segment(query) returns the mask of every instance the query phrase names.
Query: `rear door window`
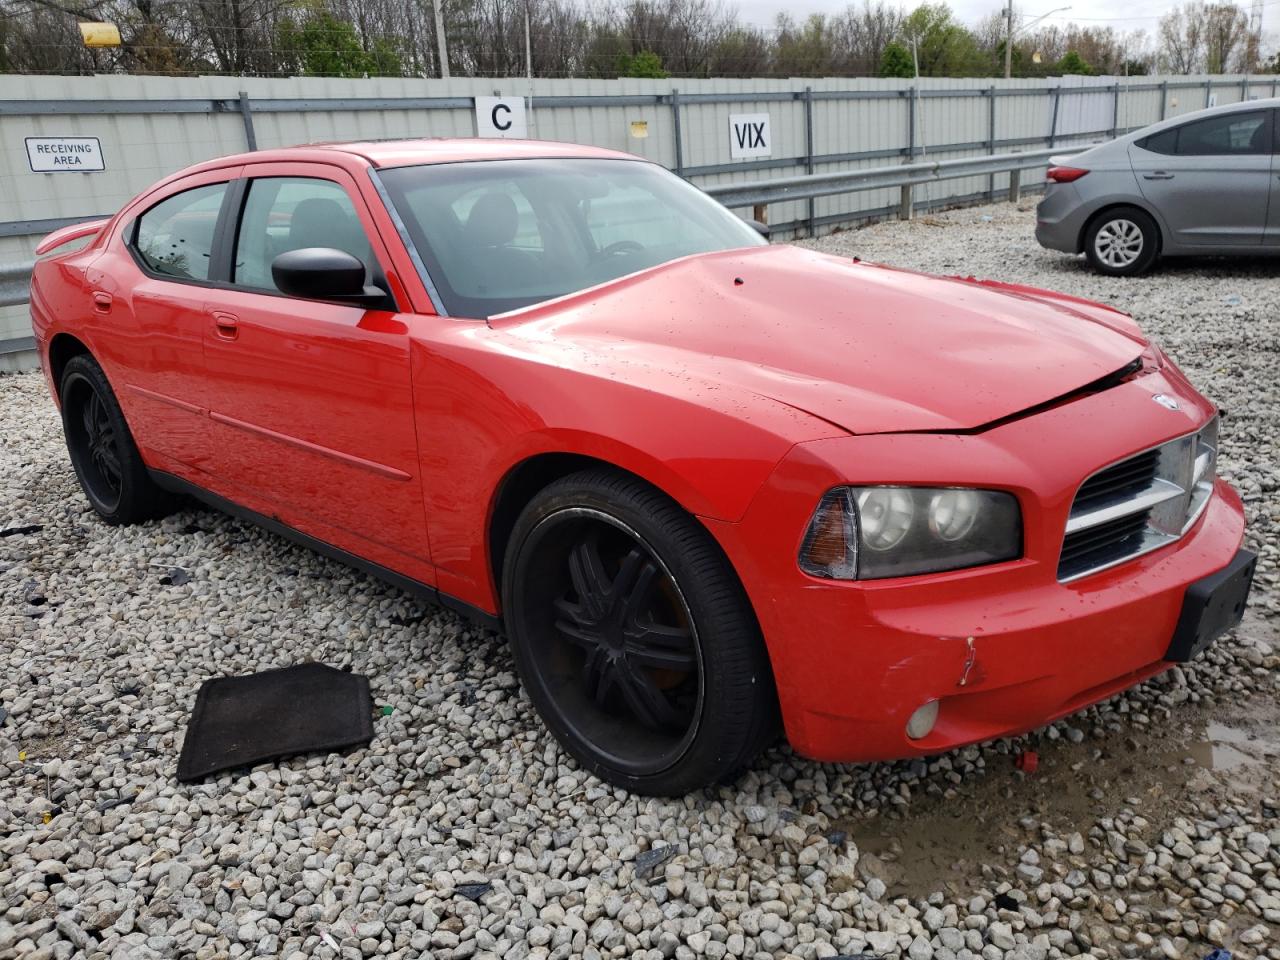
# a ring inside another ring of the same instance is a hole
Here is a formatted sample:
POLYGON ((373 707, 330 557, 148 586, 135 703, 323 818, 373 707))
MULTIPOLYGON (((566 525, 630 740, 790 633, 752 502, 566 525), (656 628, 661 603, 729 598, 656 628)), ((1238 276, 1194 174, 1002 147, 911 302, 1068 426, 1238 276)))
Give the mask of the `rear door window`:
POLYGON ((139 217, 133 247, 145 267, 155 274, 176 279, 203 281, 208 280, 218 219, 227 187, 226 182, 194 188, 169 197, 149 209, 139 217))

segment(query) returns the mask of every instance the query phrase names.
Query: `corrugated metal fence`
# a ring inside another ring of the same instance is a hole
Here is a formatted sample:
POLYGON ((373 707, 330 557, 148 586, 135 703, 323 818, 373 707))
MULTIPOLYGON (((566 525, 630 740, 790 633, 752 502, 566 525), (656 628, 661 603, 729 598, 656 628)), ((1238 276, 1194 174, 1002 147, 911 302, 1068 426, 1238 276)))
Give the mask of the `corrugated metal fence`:
MULTIPOLYGON (((472 136, 476 134, 475 96, 529 98, 529 135, 533 138, 583 142, 627 151, 665 165, 702 186, 813 172, 819 173, 907 162, 1087 143, 1211 104, 1276 95, 1274 77, 1079 78, 1028 80, 925 79, 920 81, 871 79, 639 80, 414 79, 63 77, 0 76, 0 263, 28 260, 39 236, 64 224, 111 213, 145 186, 187 164, 241 150, 327 140, 425 136, 472 136), (97 137, 106 169, 91 173, 33 173, 24 141, 30 137, 97 137), (730 116, 767 113, 770 130, 768 155, 734 161, 730 145, 730 116)), ((775 233, 785 235, 897 210, 897 190, 873 191, 778 204, 769 211, 775 233)), ((925 207, 990 196, 1006 188, 1003 174, 950 180, 918 191, 915 202, 925 207)), ((0 308, 0 351, 30 334, 24 309, 0 308)))

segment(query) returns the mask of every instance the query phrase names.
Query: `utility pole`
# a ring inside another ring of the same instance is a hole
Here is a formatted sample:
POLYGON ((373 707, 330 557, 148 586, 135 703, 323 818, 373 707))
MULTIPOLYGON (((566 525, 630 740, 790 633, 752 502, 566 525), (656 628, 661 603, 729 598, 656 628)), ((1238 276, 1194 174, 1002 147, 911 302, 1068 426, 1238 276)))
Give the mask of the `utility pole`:
POLYGON ((1007 0, 1005 15, 1007 23, 1004 74, 1004 79, 1011 79, 1012 42, 1014 29, 1013 24, 1013 0, 1007 0))
POLYGON ((526 61, 526 71, 528 87, 528 107, 529 121, 533 120, 533 87, 532 82, 533 76, 531 56, 531 36, 530 23, 529 0, 525 0, 524 9, 525 51, 526 61))
POLYGON ((432 0, 437 41, 440 64, 440 78, 449 80, 450 76, 446 37, 442 9, 442 0, 432 0))
POLYGON ((1016 32, 1013 23, 1014 17, 1013 4, 1012 0, 1007 0, 1007 5, 1005 11, 1005 16, 1007 20, 1007 25, 1004 79, 1011 79, 1012 40, 1015 33, 1023 29, 1028 29, 1035 26, 1053 14, 1062 12, 1072 9, 1069 5, 1052 9, 1019 28, 1016 32))

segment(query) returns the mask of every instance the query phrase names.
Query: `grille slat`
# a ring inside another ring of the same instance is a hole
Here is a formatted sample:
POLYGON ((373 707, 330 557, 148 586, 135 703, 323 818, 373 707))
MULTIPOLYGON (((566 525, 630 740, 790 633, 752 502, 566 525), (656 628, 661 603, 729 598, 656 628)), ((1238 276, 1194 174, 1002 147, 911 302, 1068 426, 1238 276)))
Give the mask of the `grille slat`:
POLYGON ((1073 509, 1094 505, 1100 501, 1121 495, 1130 490, 1137 490, 1146 487, 1155 478, 1159 460, 1159 450, 1154 450, 1137 456, 1098 473, 1085 482, 1078 492, 1073 509))
POLYGON ((1201 481, 1193 474, 1195 457, 1187 456, 1186 437, 1179 438, 1098 471, 1081 484, 1074 499, 1059 559, 1058 580, 1068 581, 1099 571, 1177 540, 1190 527, 1207 501, 1212 482, 1212 460, 1217 444, 1216 419, 1193 436, 1196 455, 1210 457, 1207 481, 1201 481), (1175 510, 1179 519, 1169 526, 1169 510, 1175 510), (1199 496, 1190 495, 1196 489, 1202 490, 1199 496))

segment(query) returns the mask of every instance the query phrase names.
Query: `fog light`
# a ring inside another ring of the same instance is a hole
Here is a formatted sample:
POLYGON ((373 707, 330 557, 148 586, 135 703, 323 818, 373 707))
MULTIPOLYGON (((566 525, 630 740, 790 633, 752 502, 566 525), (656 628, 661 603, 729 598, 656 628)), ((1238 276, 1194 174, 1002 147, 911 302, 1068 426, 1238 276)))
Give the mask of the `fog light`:
POLYGON ((926 736, 932 731, 937 719, 939 708, 939 702, 935 700, 927 703, 918 708, 910 717, 906 726, 906 735, 911 739, 920 739, 926 736))

